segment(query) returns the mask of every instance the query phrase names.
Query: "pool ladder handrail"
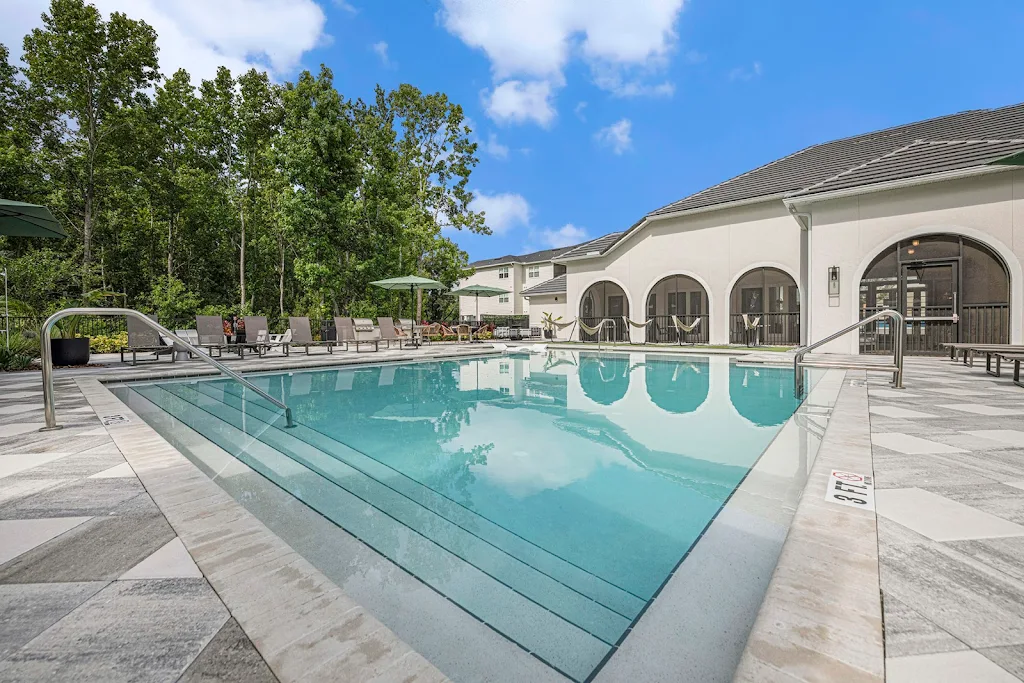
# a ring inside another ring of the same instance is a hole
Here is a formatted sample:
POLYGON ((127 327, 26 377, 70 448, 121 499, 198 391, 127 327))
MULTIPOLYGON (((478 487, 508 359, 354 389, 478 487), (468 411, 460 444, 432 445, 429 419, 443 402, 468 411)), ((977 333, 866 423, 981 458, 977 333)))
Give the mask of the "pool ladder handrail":
POLYGON ((218 371, 241 384, 284 411, 287 428, 295 427, 291 409, 283 402, 273 397, 221 363, 139 311, 125 308, 69 308, 53 313, 42 325, 40 336, 40 343, 45 421, 47 425, 39 431, 57 430, 62 428, 56 421, 53 381, 52 352, 50 341, 50 333, 55 323, 61 319, 73 315, 122 316, 133 318, 143 323, 187 350, 197 358, 215 367, 218 371))
POLYGON ((804 380, 802 367, 820 367, 856 369, 871 371, 884 370, 893 374, 893 388, 903 389, 904 341, 906 332, 904 316, 894 309, 885 309, 859 321, 817 342, 796 349, 794 359, 794 393, 797 400, 804 396, 804 380), (892 366, 883 366, 864 363, 848 363, 840 362, 832 363, 804 362, 804 357, 808 352, 878 320, 882 318, 889 318, 893 321, 894 333, 894 354, 892 366))

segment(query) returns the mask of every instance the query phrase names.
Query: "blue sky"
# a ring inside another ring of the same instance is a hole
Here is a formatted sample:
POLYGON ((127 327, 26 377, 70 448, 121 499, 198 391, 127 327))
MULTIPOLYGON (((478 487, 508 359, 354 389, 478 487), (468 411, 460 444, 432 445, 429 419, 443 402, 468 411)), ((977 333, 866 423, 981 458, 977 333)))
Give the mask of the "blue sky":
MULTIPOLYGON (((482 145, 471 183, 495 235, 452 234, 473 259, 544 248, 625 229, 649 211, 712 184, 813 143, 942 114, 1024 101, 1024 64, 1011 36, 1024 34, 1024 3, 1012 0, 968 3, 957 0, 829 2, 806 0, 378 0, 198 0, 94 0, 102 11, 122 10, 151 22, 159 33, 164 72, 183 65, 198 76, 208 76, 219 62, 238 70, 253 63, 285 81, 302 68, 332 67, 338 88, 346 97, 369 97, 376 82, 390 88, 406 81, 426 91, 442 91, 464 107, 482 145)), ((0 41, 15 47, 46 5, 46 0, 0 0, 10 20, 0 32, 0 41)))

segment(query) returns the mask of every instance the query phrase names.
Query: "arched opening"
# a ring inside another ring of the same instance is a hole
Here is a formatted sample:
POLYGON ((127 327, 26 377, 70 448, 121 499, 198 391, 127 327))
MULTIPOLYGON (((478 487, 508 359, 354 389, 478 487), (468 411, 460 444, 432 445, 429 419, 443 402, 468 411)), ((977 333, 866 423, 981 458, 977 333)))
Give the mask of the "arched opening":
MULTIPOLYGON (((1010 331, 1009 274, 1005 264, 995 252, 980 242, 963 236, 947 234, 932 234, 901 240, 882 251, 866 269, 860 283, 860 319, 887 308, 894 308, 906 316, 906 352, 921 355, 944 354, 943 343, 1008 343, 1010 331)), ((860 351, 867 354, 892 352, 894 336, 889 322, 879 321, 860 329, 860 351)))
POLYGON ((798 286, 792 277, 780 269, 769 267, 760 267, 747 272, 734 284, 730 297, 730 342, 735 343, 751 343, 754 339, 758 343, 774 345, 795 345, 800 343, 800 299, 798 286))
POLYGON ((578 376, 583 393, 594 402, 603 405, 610 405, 623 398, 627 392, 630 380, 630 364, 628 356, 622 355, 616 355, 609 357, 581 353, 579 359, 578 376))
POLYGON ((693 278, 683 275, 672 275, 662 279, 650 290, 646 303, 647 320, 651 321, 647 326, 647 341, 654 343, 708 343, 709 315, 708 297, 704 287, 693 278), (690 327, 699 320, 699 324, 690 332, 680 331, 674 323, 673 315, 685 326, 690 327))
MULTIPOLYGON (((624 318, 630 315, 628 299, 620 286, 610 281, 600 281, 590 286, 584 293, 580 303, 579 320, 584 324, 592 328, 604 326, 600 335, 600 341, 629 341, 629 335, 624 318)), ((598 334, 589 334, 580 327, 580 341, 599 341, 598 334)))
POLYGON ((710 385, 710 368, 708 362, 681 362, 674 360, 661 360, 649 358, 645 364, 645 376, 647 393, 652 402, 666 412, 678 414, 690 413, 696 411, 708 397, 710 385))

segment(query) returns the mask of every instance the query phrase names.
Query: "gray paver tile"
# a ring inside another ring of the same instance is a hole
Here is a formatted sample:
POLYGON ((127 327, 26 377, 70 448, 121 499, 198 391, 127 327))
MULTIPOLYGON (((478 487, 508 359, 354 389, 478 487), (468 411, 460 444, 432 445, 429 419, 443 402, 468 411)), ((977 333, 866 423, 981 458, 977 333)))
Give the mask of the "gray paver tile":
POLYGON ((0 567, 0 583, 27 583, 111 580, 120 576, 174 538, 174 533, 162 515, 98 517, 28 552, 0 567))
POLYGON ((0 681, 46 680, 51 681, 116 681, 120 680, 175 681, 228 619, 227 611, 204 579, 173 579, 171 580, 114 582, 13 654, 0 671, 0 681))
POLYGON ((0 507, 0 519, 22 519, 42 517, 94 515, 102 515, 107 514, 120 504, 144 492, 144 488, 137 479, 122 479, 82 480, 21 499, 9 502, 0 507))
POLYGON ((234 619, 230 618, 181 677, 177 683, 276 683, 277 679, 234 619))
POLYGON ((3 617, 0 621, 0 661, 20 648, 73 610, 105 586, 106 582, 97 582, 0 585, 0 613, 3 617))
POLYGON ((887 683, 963 683, 967 681, 974 683, 1015 683, 1018 679, 979 653, 971 651, 929 654, 905 657, 898 657, 886 660, 887 683))
POLYGON ((1019 679, 1024 680, 1024 645, 1018 645, 993 648, 989 648, 978 650, 981 654, 1011 674, 1019 679))
POLYGON ((886 595, 883 600, 886 655, 892 657, 964 650, 969 648, 965 644, 923 617, 920 613, 893 597, 886 595))

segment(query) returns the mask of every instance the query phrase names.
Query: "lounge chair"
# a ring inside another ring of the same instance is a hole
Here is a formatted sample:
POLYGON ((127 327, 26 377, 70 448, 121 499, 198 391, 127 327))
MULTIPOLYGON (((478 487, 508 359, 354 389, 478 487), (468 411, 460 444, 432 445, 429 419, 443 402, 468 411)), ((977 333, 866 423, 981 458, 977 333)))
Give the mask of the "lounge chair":
POLYGON ((289 317, 289 328, 292 333, 290 341, 288 343, 289 348, 294 347, 300 347, 304 349, 307 355, 309 355, 311 347, 326 347, 329 354, 333 352, 333 347, 339 343, 335 340, 319 341, 313 340, 310 326, 309 317, 289 317))
MULTIPOLYGON (((345 344, 347 350, 349 344, 355 344, 357 354, 358 352, 360 343, 373 343, 375 350, 379 350, 378 339, 366 339, 357 334, 355 324, 352 318, 348 317, 335 317, 334 319, 338 341, 345 344)), ((371 322, 370 323, 370 329, 376 331, 371 322)))
POLYGON ((222 357, 224 349, 238 353, 239 358, 244 358, 245 344, 227 344, 224 333, 224 322, 221 316, 196 316, 198 342, 192 345, 204 350, 211 356, 222 357))
POLYGON ((403 343, 411 342, 411 336, 402 329, 396 327, 393 319, 389 317, 382 317, 378 316, 377 320, 379 331, 381 341, 386 341, 389 349, 392 342, 398 342, 401 350, 403 343))
MULTIPOLYGON (((127 326, 128 344, 119 349, 121 363, 125 362, 125 352, 131 352, 131 366, 137 365, 137 356, 139 352, 145 353, 152 352, 154 356, 153 360, 158 360, 161 355, 169 354, 172 363, 175 359, 172 346, 165 344, 157 331, 133 317, 127 317, 127 326)), ((155 315, 148 315, 155 323, 157 319, 155 315)))
POLYGON ((701 318, 697 318, 694 322, 688 325, 684 324, 676 315, 672 315, 671 319, 676 330, 679 343, 682 346, 685 336, 685 335, 693 333, 699 326, 701 322, 701 318))

